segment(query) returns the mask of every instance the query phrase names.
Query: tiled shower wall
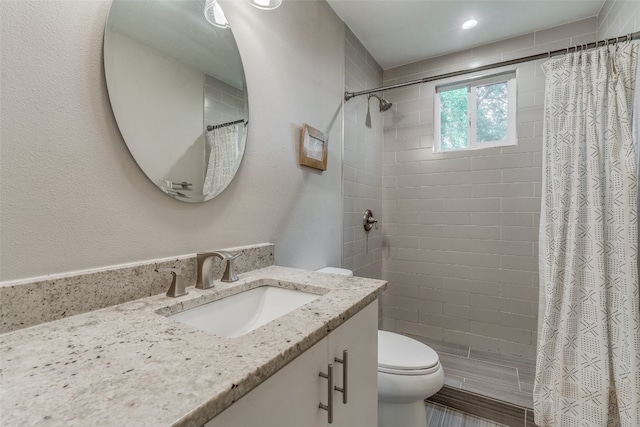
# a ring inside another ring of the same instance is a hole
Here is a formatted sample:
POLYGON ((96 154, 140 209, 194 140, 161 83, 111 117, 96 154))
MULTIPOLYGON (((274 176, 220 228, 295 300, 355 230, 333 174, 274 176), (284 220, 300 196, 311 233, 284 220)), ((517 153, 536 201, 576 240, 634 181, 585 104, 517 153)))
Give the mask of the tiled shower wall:
POLYGON ((640 27, 640 2, 636 0, 607 0, 603 6, 598 16, 598 39, 610 38, 624 35, 638 31, 640 27))
MULTIPOLYGON (((344 225, 343 267, 353 270, 355 275, 363 277, 380 278, 382 261, 382 227, 375 227, 367 234, 363 227, 363 214, 366 209, 371 209, 376 219, 383 223, 382 202, 381 198, 382 172, 383 117, 377 107, 377 101, 372 98, 370 111, 372 127, 368 129, 365 125, 367 110, 367 96, 360 96, 347 101, 344 106, 344 159, 343 163, 344 225)), ((345 27, 345 90, 352 92, 382 86, 382 69, 350 30, 345 27)))
MULTIPOLYGON (((538 61, 518 65, 518 146, 442 154, 433 154, 433 98, 435 83, 417 85, 385 92, 384 96, 395 104, 385 116, 383 183, 383 214, 384 220, 383 279, 389 280, 389 288, 382 298, 383 328, 390 330, 506 354, 534 357, 537 323, 538 277, 538 231, 541 183, 541 145, 544 93, 544 77, 538 61)), ((469 50, 384 71, 384 84, 388 85, 589 42, 596 40, 597 17, 587 19, 469 50)))

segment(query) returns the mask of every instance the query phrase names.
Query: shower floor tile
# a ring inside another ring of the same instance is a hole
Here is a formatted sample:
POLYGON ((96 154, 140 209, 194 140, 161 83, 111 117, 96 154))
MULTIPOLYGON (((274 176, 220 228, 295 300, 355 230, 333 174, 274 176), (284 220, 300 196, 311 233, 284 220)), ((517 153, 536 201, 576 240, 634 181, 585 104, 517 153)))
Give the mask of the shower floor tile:
POLYGON ((465 391, 529 410, 533 408, 533 400, 532 396, 535 371, 535 361, 515 356, 498 354, 417 336, 412 337, 430 346, 438 353, 445 372, 445 385, 449 388, 465 391))

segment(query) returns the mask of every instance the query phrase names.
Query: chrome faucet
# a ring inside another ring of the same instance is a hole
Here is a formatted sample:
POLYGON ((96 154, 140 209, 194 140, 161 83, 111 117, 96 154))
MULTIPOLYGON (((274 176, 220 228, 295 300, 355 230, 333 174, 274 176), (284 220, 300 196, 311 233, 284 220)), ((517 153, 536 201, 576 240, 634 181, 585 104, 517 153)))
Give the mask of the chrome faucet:
POLYGON ((235 271, 234 260, 240 256, 240 254, 232 254, 226 251, 213 251, 215 252, 199 253, 197 255, 197 277, 196 288, 201 289, 208 289, 213 287, 214 285, 213 281, 209 281, 209 275, 204 275, 204 262, 210 257, 215 256, 226 262, 226 268, 220 281, 227 282, 234 282, 238 280, 238 277, 235 271))
POLYGON ((188 293, 181 274, 183 269, 176 267, 168 267, 166 268, 159 268, 155 270, 158 272, 170 272, 172 275, 172 282, 170 287, 166 294, 167 296, 172 297, 178 297, 189 294, 188 293))

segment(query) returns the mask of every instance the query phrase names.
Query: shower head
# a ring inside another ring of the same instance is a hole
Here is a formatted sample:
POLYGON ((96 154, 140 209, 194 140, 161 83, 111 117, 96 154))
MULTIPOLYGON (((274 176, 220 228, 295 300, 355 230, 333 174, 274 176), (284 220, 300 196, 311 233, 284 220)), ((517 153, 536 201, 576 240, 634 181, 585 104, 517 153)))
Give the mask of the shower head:
POLYGON ((377 98, 379 102, 379 108, 380 112, 384 112, 390 109, 392 105, 392 103, 385 99, 379 96, 374 94, 370 94, 368 98, 369 100, 372 96, 373 97, 377 98))

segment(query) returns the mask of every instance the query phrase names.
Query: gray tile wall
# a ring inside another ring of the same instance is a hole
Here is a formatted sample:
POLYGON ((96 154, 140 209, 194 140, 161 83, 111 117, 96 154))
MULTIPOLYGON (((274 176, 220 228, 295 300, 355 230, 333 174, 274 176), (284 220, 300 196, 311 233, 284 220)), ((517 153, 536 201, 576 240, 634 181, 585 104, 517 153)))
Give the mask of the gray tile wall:
MULTIPOLYGON (((344 158, 343 162, 344 210, 344 232, 343 267, 353 270, 358 277, 381 278, 382 254, 382 228, 375 228, 365 234, 362 223, 363 212, 367 209, 371 209, 378 220, 383 223, 382 200, 382 167, 383 117, 377 108, 377 101, 373 98, 370 109, 372 128, 366 128, 365 121, 367 110, 367 96, 360 96, 352 99, 344 104, 344 158)), ((350 30, 345 28, 345 89, 352 92, 382 86, 382 69, 350 30)))
POLYGON ((640 1, 636 0, 607 0, 602 8, 598 17, 598 39, 610 38, 624 35, 638 31, 640 24, 640 1))
MULTIPOLYGON (((383 278, 390 281, 388 290, 382 297, 382 324, 385 329, 501 353, 534 357, 536 340, 538 281, 537 271, 538 229, 541 182, 541 142, 544 97, 544 77, 538 61, 518 65, 518 146, 441 154, 433 154, 433 102, 434 84, 423 84, 386 92, 384 96, 394 103, 392 110, 385 114, 382 205, 384 221, 383 278)), ((599 21, 594 17, 588 19, 461 52, 384 71, 384 85, 391 84, 594 41, 599 21)))

